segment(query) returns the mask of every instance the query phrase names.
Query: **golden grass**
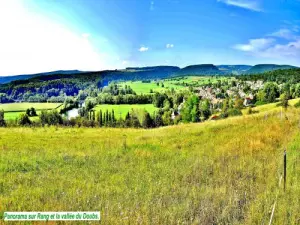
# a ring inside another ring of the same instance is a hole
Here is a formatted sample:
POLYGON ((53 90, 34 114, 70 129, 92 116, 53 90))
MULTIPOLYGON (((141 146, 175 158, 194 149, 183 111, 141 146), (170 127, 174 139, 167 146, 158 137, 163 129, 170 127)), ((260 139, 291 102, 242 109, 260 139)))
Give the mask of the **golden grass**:
POLYGON ((286 194, 280 192, 274 218, 273 224, 296 224, 299 218, 299 153, 297 149, 300 139, 298 133, 299 111, 291 109, 286 112, 287 120, 276 112, 269 112, 267 117, 263 114, 258 114, 196 124, 187 124, 148 130, 137 129, 61 128, 0 128, 0 211, 101 211, 102 224, 267 224, 278 188, 278 183, 282 168, 282 155, 284 146, 288 148, 288 185, 286 194))
MULTIPOLYGON (((263 105, 257 106, 252 108, 253 111, 262 112, 260 113, 264 112, 273 111, 275 110, 280 111, 282 110, 282 107, 277 105, 280 103, 277 102, 275 103, 271 103, 263 105)), ((300 99, 300 98, 295 98, 297 99, 292 99, 288 101, 290 106, 294 106, 300 99)), ((242 112, 245 116, 247 113, 247 109, 243 109, 242 112)))

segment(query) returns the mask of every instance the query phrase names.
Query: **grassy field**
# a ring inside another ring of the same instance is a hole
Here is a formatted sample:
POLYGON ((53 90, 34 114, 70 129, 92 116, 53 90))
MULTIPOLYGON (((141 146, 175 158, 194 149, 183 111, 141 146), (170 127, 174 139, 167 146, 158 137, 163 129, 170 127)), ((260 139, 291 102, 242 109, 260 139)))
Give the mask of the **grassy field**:
POLYGON ((186 87, 175 85, 170 82, 167 82, 163 81, 159 82, 159 86, 157 86, 157 82, 152 81, 151 83, 143 83, 140 81, 128 81, 130 82, 125 82, 119 83, 123 86, 127 85, 131 87, 137 94, 149 94, 151 89, 154 91, 152 92, 160 92, 168 90, 172 90, 170 89, 173 88, 176 90, 181 90, 186 88, 186 87), (161 87, 161 82, 164 84, 164 87, 161 87))
MULTIPOLYGON (((13 120, 17 118, 20 114, 24 113, 27 109, 32 107, 36 109, 37 113, 38 114, 39 114, 41 110, 46 110, 53 109, 57 108, 63 104, 60 103, 10 103, 6 104, 0 104, 0 110, 2 110, 2 108, 5 112, 5 119, 8 120, 13 120)), ((34 120, 38 117, 31 117, 32 120, 34 120)))
POLYGON ((16 103, 0 104, 0 110, 2 109, 6 112, 10 112, 27 111, 25 110, 32 107, 35 108, 36 110, 51 109, 56 108, 60 106, 62 104, 60 103, 31 103, 28 102, 24 103, 16 103))
POLYGON ((125 118, 126 114, 132 110, 132 109, 137 110, 142 110, 144 109, 152 115, 157 109, 153 104, 140 104, 132 105, 128 104, 120 105, 111 105, 105 104, 103 105, 98 105, 94 108, 96 111, 97 112, 101 110, 102 110, 102 112, 105 112, 107 109, 110 113, 113 108, 115 115, 115 117, 118 118, 121 116, 123 118, 125 118))
POLYGON ((299 111, 291 108, 286 113, 287 119, 280 119, 279 113, 269 113, 267 118, 263 113, 198 124, 188 124, 148 130, 136 129, 58 128, 0 128, 0 212, 7 211, 101 211, 102 224, 268 224, 275 199, 278 193, 277 203, 272 224, 299 224, 300 200, 300 155, 298 148, 300 143, 299 124, 299 111), (279 179, 282 173, 282 156, 285 146, 288 152, 287 189, 284 194, 282 187, 278 187, 279 179))
POLYGON ((149 94, 151 89, 155 92, 160 92, 168 90, 170 90, 174 87, 174 90, 182 90, 187 89, 187 88, 184 83, 189 84, 193 84, 200 85, 207 84, 210 82, 215 84, 218 80, 222 80, 231 79, 233 78, 223 77, 208 77, 192 76, 188 76, 186 77, 175 78, 171 79, 167 79, 156 82, 157 81, 152 81, 149 83, 144 83, 140 81, 134 81, 122 82, 119 84, 123 86, 127 85, 131 87, 137 94, 149 94), (164 85, 164 87, 161 86, 162 82, 164 85), (159 85, 156 84, 159 83, 159 85))
MULTIPOLYGON (((263 105, 258 106, 251 108, 254 110, 252 111, 263 112, 271 111, 278 110, 276 111, 282 110, 282 107, 280 106, 278 106, 278 102, 276 103, 271 103, 263 105)), ((290 106, 294 106, 300 99, 300 98, 295 98, 297 99, 293 99, 289 100, 289 104, 290 106)), ((242 112, 245 115, 247 111, 247 109, 243 109, 242 112)))
POLYGON ((217 83, 218 81, 222 81, 234 79, 234 78, 229 77, 213 76, 186 76, 184 77, 180 77, 171 79, 167 79, 164 81, 170 82, 174 84, 179 82, 180 83, 185 82, 183 83, 194 84, 202 85, 207 84, 211 82, 212 83, 217 83))

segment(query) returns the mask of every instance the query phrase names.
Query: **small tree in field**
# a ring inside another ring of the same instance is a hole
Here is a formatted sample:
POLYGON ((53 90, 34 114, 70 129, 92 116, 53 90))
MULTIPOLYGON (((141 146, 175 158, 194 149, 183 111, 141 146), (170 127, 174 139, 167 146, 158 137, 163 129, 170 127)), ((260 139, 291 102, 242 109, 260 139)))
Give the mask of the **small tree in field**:
POLYGON ((31 122, 28 115, 26 114, 21 114, 18 119, 18 124, 22 126, 30 125, 31 123, 31 122))
POLYGON ((100 110, 98 118, 99 125, 100 127, 103 126, 102 115, 102 110, 100 110))
POLYGON ((37 114, 35 108, 32 107, 30 110, 30 116, 37 116, 37 114))
POLYGON ((149 113, 147 112, 145 112, 144 119, 142 123, 143 128, 150 128, 152 125, 152 120, 149 113))
POLYGON ((0 127, 2 127, 6 126, 6 123, 4 119, 4 110, 0 110, 0 127))
POLYGON ((288 100, 288 94, 287 93, 283 93, 280 97, 281 101, 281 103, 280 103, 282 107, 286 110, 287 109, 289 105, 288 100))
POLYGON ((26 115, 30 116, 30 112, 31 114, 29 107, 26 111, 26 115))

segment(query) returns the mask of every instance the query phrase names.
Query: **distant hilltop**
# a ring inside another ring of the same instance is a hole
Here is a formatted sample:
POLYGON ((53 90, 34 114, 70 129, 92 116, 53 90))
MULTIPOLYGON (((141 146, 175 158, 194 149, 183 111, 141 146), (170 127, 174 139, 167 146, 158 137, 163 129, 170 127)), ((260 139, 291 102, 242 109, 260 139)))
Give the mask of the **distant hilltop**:
POLYGON ((138 67, 128 67, 124 69, 118 70, 109 70, 89 72, 85 71, 73 70, 60 70, 56 71, 33 74, 18 75, 12 76, 4 76, 0 77, 0 84, 8 83, 13 81, 24 80, 36 77, 45 77, 43 76, 55 77, 56 76, 60 78, 64 76, 76 75, 80 74, 85 75, 100 75, 109 81, 118 79, 129 80, 142 79, 140 80, 151 79, 160 79, 177 76, 195 75, 233 75, 250 74, 254 74, 266 72, 280 69, 284 69, 297 68, 297 67, 289 65, 265 64, 259 64, 254 66, 248 65, 224 65, 202 64, 196 65, 191 65, 181 68, 174 66, 160 66, 138 67))
POLYGON ((245 72, 248 74, 253 74, 262 73, 275 70, 282 69, 286 69, 297 68, 297 67, 289 65, 284 65, 268 64, 260 64, 256 65, 252 67, 248 70, 245 72))
POLYGON ((33 74, 16 75, 10 76, 0 76, 0 84, 12 82, 10 81, 21 80, 22 80, 31 78, 41 76, 53 75, 58 74, 75 74, 82 73, 82 71, 76 70, 56 70, 58 71, 45 72, 33 74))

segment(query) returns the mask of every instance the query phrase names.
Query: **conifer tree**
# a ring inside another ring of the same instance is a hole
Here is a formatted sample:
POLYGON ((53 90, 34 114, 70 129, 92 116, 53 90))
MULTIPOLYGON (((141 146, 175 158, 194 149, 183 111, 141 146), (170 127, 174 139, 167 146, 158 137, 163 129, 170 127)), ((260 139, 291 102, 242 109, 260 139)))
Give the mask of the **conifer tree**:
POLYGON ((99 126, 101 127, 103 125, 102 116, 102 110, 100 110, 99 115, 99 126))

